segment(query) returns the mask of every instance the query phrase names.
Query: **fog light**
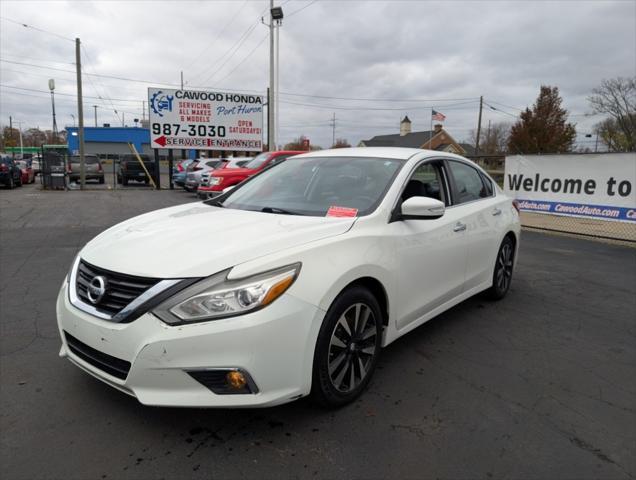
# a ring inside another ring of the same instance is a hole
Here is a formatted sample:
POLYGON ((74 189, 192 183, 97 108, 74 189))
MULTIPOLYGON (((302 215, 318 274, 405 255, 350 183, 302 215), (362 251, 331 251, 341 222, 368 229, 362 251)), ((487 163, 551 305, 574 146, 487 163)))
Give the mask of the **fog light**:
POLYGON ((231 387, 237 390, 241 390, 246 386, 247 382, 246 378, 245 378, 244 374, 239 371, 231 371, 226 374, 226 381, 229 385, 231 387))
POLYGON ((191 377, 218 395, 258 394, 258 388, 248 372, 239 368, 212 368, 210 369, 202 369, 186 371, 191 377))

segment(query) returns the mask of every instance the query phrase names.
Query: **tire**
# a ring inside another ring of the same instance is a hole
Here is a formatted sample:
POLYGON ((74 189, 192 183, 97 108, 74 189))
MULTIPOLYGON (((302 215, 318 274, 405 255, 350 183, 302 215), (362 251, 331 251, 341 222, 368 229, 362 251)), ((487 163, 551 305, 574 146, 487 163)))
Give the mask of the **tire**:
POLYGON ((118 175, 116 181, 117 179, 117 184, 121 184, 122 182, 122 177, 118 175))
POLYGON ((145 178, 144 181, 145 184, 148 185, 150 183, 148 178, 145 178))
POLYGON ((498 251, 493 272, 493 285, 485 292, 487 297, 493 300, 499 300, 505 297, 510 287, 513 273, 515 249, 514 241, 510 237, 506 237, 503 241, 498 251))
POLYGON ((99 184, 104 184, 105 182, 105 180, 103 176, 101 178, 100 176, 98 180, 99 184))
POLYGON ((125 186, 127 186, 129 181, 127 177, 122 177, 122 184, 125 186))
POLYGON ((15 184, 14 180, 12 176, 9 176, 9 183, 7 185, 8 189, 13 189, 15 188, 15 184))
POLYGON ((23 177, 19 176, 17 181, 16 184, 17 187, 22 187, 23 183, 22 185, 22 178, 23 177))
POLYGON ((319 333, 314 354, 311 397, 318 403, 327 407, 340 407, 353 401, 362 393, 368 384, 376 367, 381 347, 382 315, 377 299, 366 289, 358 285, 346 290, 337 297, 327 312, 319 333))

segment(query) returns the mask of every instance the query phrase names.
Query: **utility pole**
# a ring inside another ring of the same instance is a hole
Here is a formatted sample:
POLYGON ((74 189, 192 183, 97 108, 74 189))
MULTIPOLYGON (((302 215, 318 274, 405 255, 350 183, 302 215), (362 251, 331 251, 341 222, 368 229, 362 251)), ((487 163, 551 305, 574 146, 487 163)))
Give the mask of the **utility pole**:
POLYGON ((181 85, 181 89, 182 91, 184 87, 183 72, 183 71, 180 72, 181 85))
POLYGON ((97 119, 97 111, 98 105, 93 105, 94 111, 94 122, 96 128, 98 126, 97 119))
POLYGON ((480 142, 481 126, 482 118, 483 100, 483 96, 480 96, 480 100, 479 113, 477 131, 476 137, 475 154, 477 157, 479 154, 479 146, 480 142))
POLYGON ((56 115, 55 110, 54 95, 55 83, 54 79, 49 79, 48 85, 51 93, 52 107, 52 142, 55 143, 57 142, 58 130, 57 132, 56 115))
POLYGON ((333 116, 331 121, 332 131, 332 149, 335 144, 335 139, 336 121, 336 115, 334 111, 333 116))
POLYGON ((275 91, 275 80, 274 47, 274 22, 271 11, 274 6, 274 1, 270 0, 269 32, 270 48, 270 72, 268 102, 268 151, 274 151, 276 142, 275 137, 275 114, 274 116, 275 108, 274 103, 275 91))
MULTIPOLYGON (((9 137, 12 141, 13 139, 13 133, 12 122, 12 118, 11 116, 9 117, 10 123, 9 137)), ((12 158, 15 158, 15 150, 12 150, 12 158)))
POLYGON ((78 122, 79 126, 78 131, 79 153, 80 161, 80 188, 83 190, 85 186, 85 167, 84 144, 84 127, 83 106, 82 87, 81 66, 80 43, 80 38, 75 39, 76 66, 78 109, 78 122))
POLYGON ((146 108, 145 104, 145 100, 143 100, 142 103, 142 122, 145 122, 145 110, 146 108))

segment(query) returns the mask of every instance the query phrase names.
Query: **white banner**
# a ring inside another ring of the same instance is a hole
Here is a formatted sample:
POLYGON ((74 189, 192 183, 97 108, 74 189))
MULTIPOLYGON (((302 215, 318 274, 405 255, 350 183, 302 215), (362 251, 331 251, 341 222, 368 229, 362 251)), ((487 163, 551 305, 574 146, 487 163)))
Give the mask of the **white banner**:
POLYGON ((585 154, 514 156, 506 157, 504 187, 506 194, 517 199, 522 210, 548 214, 593 218, 618 221, 636 222, 636 153, 611 153, 609 154, 585 154))
POLYGON ((217 92, 211 92, 157 88, 148 88, 151 148, 164 149, 186 149, 244 151, 263 151, 263 98, 257 95, 217 92))

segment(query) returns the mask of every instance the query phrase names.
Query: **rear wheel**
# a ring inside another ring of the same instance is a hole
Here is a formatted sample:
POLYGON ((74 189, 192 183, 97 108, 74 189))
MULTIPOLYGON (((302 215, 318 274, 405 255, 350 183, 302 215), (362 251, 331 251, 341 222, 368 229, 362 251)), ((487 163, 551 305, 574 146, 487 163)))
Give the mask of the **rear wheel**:
POLYGON ((125 186, 129 185, 128 184, 128 178, 126 177, 122 177, 122 184, 125 186))
POLYGON ((312 386, 311 394, 314 399, 325 406, 335 407, 344 405, 353 401, 361 394, 368 384, 376 366, 381 346, 382 316, 377 300, 368 290, 362 287, 353 287, 342 293, 334 302, 327 313, 320 330, 314 355, 312 386))
POLYGON ((105 180, 103 176, 101 177, 99 177, 99 184, 104 184, 105 182, 105 180))
POLYGON ((9 176, 9 181, 7 185, 8 188, 11 189, 15 188, 15 184, 14 180, 12 176, 9 176))
POLYGON ((485 292, 491 299, 498 300, 503 298, 508 293, 512 279, 514 260, 514 242, 510 237, 506 237, 503 241, 498 252, 493 273, 493 285, 485 292))

